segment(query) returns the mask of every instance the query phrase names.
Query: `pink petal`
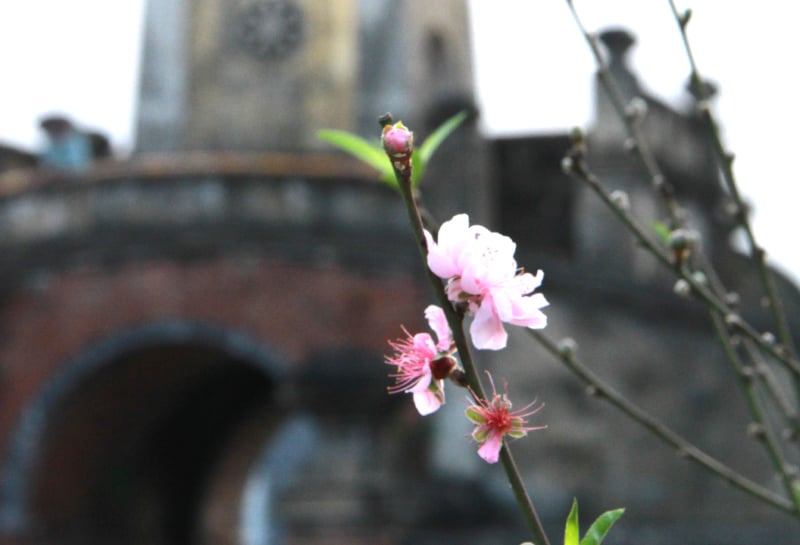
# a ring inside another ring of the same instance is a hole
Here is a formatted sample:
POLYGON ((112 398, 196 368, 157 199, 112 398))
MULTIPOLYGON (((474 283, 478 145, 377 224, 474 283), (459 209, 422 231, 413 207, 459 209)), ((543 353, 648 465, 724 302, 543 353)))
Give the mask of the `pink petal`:
POLYGON ((428 247, 428 265, 432 272, 441 278, 448 279, 461 274, 460 257, 468 243, 469 217, 465 214, 459 214, 442 224, 438 232, 437 241, 433 242, 433 237, 426 231, 426 239, 428 247))
POLYGON ((460 273, 460 269, 458 268, 454 259, 446 252, 444 248, 437 244, 433 239, 432 235, 425 230, 425 235, 427 243, 428 252, 427 257, 427 264, 430 270, 439 278, 446 279, 456 276, 460 273))
POLYGON ((413 400, 416 408, 420 415, 425 416, 434 412, 439 409, 443 402, 443 394, 440 396, 438 391, 436 392, 430 390, 427 387, 425 391, 417 392, 413 393, 413 400))
POLYGON ((436 346, 430 334, 422 332, 414 335, 413 340, 413 345, 414 349, 421 358, 433 359, 437 356, 436 346))
POLYGON ((413 393, 415 394, 427 391, 429 388, 433 379, 431 369, 430 371, 430 366, 426 364, 423 372, 419 375, 419 379, 408 389, 405 391, 408 393, 413 393))
POLYGON ((472 323, 470 327, 470 333, 474 346, 479 349, 499 350, 505 348, 507 341, 507 334, 499 317, 494 313, 493 302, 489 295, 482 302, 475 315, 472 323))
POLYGON ((542 294, 533 294, 533 295, 519 298, 514 305, 512 318, 506 321, 514 325, 528 327, 534 329, 540 329, 546 327, 547 323, 547 317, 540 309, 547 306, 548 302, 542 294))
POLYGON ((452 343, 452 334, 444 312, 442 308, 435 305, 430 305, 425 309, 424 314, 428 322, 430 327, 436 334, 438 341, 436 346, 439 351, 448 352, 452 343))
POLYGON ((499 453, 502 446, 502 434, 490 433, 486 441, 484 441, 478 450, 479 456, 487 462, 491 464, 496 463, 499 459, 499 453))

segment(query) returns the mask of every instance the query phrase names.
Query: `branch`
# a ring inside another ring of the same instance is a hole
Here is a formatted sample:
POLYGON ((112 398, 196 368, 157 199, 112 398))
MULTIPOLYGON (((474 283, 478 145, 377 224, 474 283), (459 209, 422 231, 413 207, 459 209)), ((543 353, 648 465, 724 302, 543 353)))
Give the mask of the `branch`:
POLYGON ((605 399, 667 444, 677 449, 679 454, 695 462, 718 476, 733 486, 762 501, 790 514, 798 514, 798 509, 792 502, 764 487, 748 479, 703 451, 662 424, 656 419, 631 402, 603 381, 576 358, 573 350, 564 350, 541 332, 528 329, 528 333, 533 337, 550 353, 559 359, 599 397, 605 399))
MULTIPOLYGON (((733 155, 725 150, 721 137, 719 126, 712 113, 709 104, 710 95, 707 86, 698 69, 690 44, 686 30, 691 14, 690 10, 680 15, 673 0, 669 0, 670 7, 678 26, 691 69, 690 79, 692 88, 697 92, 699 98, 698 111, 705 125, 719 163, 723 180, 736 208, 735 216, 744 229, 750 250, 750 255, 757 268, 761 282, 769 302, 769 306, 777 331, 780 342, 785 348, 792 359, 797 360, 797 353, 791 335, 785 313, 777 293, 772 272, 766 262, 766 251, 758 244, 733 172, 733 155)), ((800 395, 800 379, 795 377, 796 392, 800 395)))

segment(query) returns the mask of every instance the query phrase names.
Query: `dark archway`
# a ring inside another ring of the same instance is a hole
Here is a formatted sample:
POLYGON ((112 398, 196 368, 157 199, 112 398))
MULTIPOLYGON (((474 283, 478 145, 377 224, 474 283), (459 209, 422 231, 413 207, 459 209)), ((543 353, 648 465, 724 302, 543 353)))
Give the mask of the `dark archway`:
POLYGON ((239 424, 255 411, 275 415, 272 421, 262 419, 264 438, 280 418, 278 409, 267 410, 275 404, 275 391, 285 370, 271 353, 243 335, 205 324, 181 322, 161 322, 121 333, 93 345, 64 365, 27 407, 14 434, 3 471, 0 522, 3 534, 64 543, 117 543, 186 544, 194 542, 207 481, 228 440, 239 424))

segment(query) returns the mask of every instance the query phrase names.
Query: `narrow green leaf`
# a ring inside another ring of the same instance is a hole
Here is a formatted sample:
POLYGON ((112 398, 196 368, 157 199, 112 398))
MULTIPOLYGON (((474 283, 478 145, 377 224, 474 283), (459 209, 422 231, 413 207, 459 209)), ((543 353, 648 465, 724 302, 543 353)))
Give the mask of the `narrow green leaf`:
POLYGON ((623 507, 615 510, 608 511, 599 516, 591 526, 579 545, 600 545, 615 522, 621 517, 625 510, 623 507))
POLYGON ((578 509, 578 504, 576 499, 573 499, 572 507, 568 516, 565 529, 564 540, 564 545, 579 545, 579 532, 578 509))
POLYGON ((420 153, 413 153, 411 158, 412 160, 412 186, 416 187, 419 183, 424 173, 426 165, 422 159, 420 153))
POLYGON ((382 147, 377 143, 372 143, 354 134, 345 131, 324 129, 317 132, 319 138, 348 153, 373 167, 378 170, 381 176, 381 180, 393 187, 398 187, 391 164, 388 157, 382 147))
POLYGON ((468 112, 463 110, 446 121, 436 129, 433 133, 429 135, 417 150, 420 156, 422 163, 426 166, 435 151, 447 137, 465 121, 468 116, 468 112))

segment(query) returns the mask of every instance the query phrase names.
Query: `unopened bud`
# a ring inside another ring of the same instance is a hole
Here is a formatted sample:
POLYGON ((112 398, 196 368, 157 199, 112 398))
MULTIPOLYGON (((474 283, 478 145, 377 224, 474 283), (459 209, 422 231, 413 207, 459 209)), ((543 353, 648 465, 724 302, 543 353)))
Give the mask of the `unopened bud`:
POLYGON ((776 343, 776 338, 774 334, 770 332, 765 332, 761 334, 761 338, 763 342, 769 345, 774 345, 775 341, 776 343))
POLYGON ((561 356, 567 358, 572 357, 577 349, 577 344, 575 340, 571 338, 567 337, 559 341, 558 345, 558 349, 561 356))
POLYGON ((619 209, 627 211, 630 209, 630 200, 628 195, 626 191, 620 190, 613 190, 610 195, 610 199, 619 209))
POLYGON ((731 328, 737 328, 742 325, 742 321, 741 317, 737 314, 733 313, 728 313, 724 318, 726 325, 731 328))
POLYGON ((669 244, 672 249, 675 262, 678 267, 682 266, 689 254, 697 245, 698 237, 696 233, 686 229, 681 228, 675 230, 670 233, 669 244))
POLYGON ((401 121, 393 124, 387 124, 383 126, 382 141, 384 149, 391 159, 409 159, 413 150, 413 132, 403 125, 401 121))
POLYGON ((697 234, 686 229, 681 229, 673 230, 670 234, 669 244, 672 249, 680 251, 691 249, 697 244, 697 234))
POLYGON ((692 10, 687 8, 679 18, 679 23, 682 28, 685 28, 688 24, 691 18, 692 14, 692 10))
POLYGON ((567 174, 569 174, 573 171, 574 163, 573 159, 570 157, 564 157, 561 162, 561 167, 563 171, 567 174))
POLYGON ((678 295, 682 297, 688 297, 691 295, 692 291, 691 285, 684 279, 678 279, 673 287, 673 291, 678 295))
POLYGON ((647 104, 643 98, 637 96, 632 99, 628 104, 625 109, 625 114, 632 120, 637 121, 641 121, 647 113, 647 104))
POLYGON ((707 277, 704 272, 700 271, 694 271, 691 276, 694 282, 700 285, 705 285, 709 282, 708 281, 707 277))
POLYGON ((735 292, 727 292, 723 298, 726 304, 731 307, 737 307, 740 302, 740 296, 735 292))
POLYGON ((760 441, 766 439, 766 431, 763 425, 755 422, 751 422, 747 427, 747 434, 751 437, 755 439, 760 441))

